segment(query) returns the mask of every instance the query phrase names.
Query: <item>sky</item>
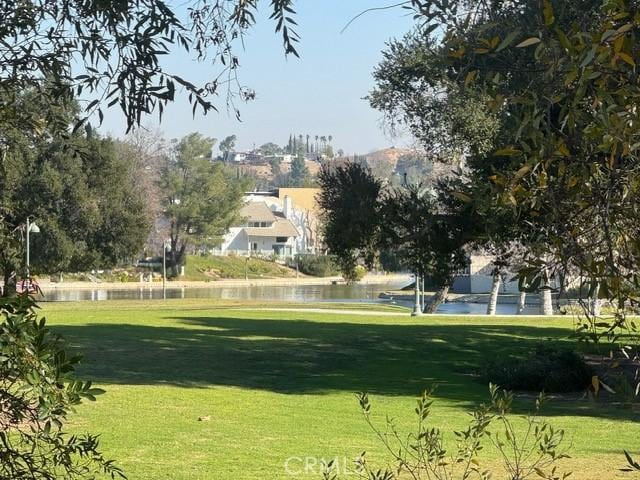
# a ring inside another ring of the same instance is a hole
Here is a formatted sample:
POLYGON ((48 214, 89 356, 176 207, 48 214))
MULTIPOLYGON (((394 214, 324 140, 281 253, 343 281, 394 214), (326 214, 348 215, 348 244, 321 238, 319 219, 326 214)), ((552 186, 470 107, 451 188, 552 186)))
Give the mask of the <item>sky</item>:
MULTIPOLYGON (((353 17, 368 8, 389 5, 385 0, 298 0, 296 4, 298 31, 301 37, 298 49, 301 59, 284 56, 280 35, 274 33, 274 23, 263 16, 245 38, 245 48, 238 51, 241 64, 239 73, 242 84, 256 91, 256 100, 240 104, 241 122, 237 121, 233 112, 227 112, 223 97, 218 102, 220 112, 211 112, 205 116, 198 112, 194 119, 186 96, 180 95, 174 104, 167 108, 159 128, 167 138, 177 138, 196 131, 220 140, 231 134, 238 135, 237 150, 246 150, 270 141, 283 145, 287 143, 290 134, 332 135, 335 150, 342 148, 346 154, 365 153, 394 145, 403 146, 407 140, 393 137, 384 132, 381 113, 371 109, 364 98, 373 86, 372 71, 381 58, 381 52, 389 38, 399 38, 413 26, 413 19, 401 8, 370 12, 360 17, 342 34, 342 29, 353 17)), ((168 69, 190 80, 203 81, 213 77, 215 72, 210 64, 193 61, 182 52, 169 55, 164 62, 168 69)), ((101 130, 116 136, 123 136, 126 123, 117 108, 106 112, 101 130)), ((157 114, 143 121, 144 126, 155 129, 158 125, 157 114)), ((263 1, 263 10, 271 2, 263 1)))

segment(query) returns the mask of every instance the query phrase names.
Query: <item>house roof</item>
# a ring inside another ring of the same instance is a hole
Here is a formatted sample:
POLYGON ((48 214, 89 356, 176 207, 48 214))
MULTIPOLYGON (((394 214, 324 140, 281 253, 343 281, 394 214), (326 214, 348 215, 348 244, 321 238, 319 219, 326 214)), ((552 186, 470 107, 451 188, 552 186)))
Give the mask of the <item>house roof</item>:
POLYGON ((277 218, 271 227, 245 227, 244 230, 248 236, 259 237, 292 237, 297 238, 299 235, 297 229, 290 220, 277 218))
POLYGON ((276 221, 276 217, 270 209, 265 202, 248 202, 241 208, 240 213, 241 217, 245 218, 249 221, 254 222, 267 222, 271 223, 276 221))

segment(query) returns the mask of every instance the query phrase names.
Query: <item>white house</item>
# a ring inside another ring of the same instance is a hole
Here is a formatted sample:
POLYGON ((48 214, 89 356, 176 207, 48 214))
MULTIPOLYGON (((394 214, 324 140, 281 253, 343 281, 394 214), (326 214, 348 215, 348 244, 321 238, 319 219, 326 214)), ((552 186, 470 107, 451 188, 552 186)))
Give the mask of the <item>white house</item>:
POLYGON ((234 253, 241 255, 275 255, 281 257, 289 257, 297 254, 297 247, 296 240, 299 236, 299 232, 291 221, 286 217, 285 213, 274 211, 263 201, 254 201, 248 200, 241 210, 242 224, 231 228, 225 236, 219 253, 225 254, 234 253))

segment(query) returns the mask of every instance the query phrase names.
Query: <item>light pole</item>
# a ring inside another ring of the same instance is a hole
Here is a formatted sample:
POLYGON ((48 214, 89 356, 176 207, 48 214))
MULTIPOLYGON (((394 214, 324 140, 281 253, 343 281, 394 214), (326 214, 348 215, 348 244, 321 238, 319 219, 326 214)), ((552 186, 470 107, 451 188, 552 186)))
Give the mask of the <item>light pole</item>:
POLYGON ((168 248, 170 248, 170 241, 168 240, 164 240, 163 243, 163 275, 162 279, 163 291, 163 299, 166 299, 166 253, 168 248))
POLYGON ((31 288, 30 262, 30 233, 40 233, 40 229, 35 222, 30 222, 31 216, 27 216, 26 221, 26 265, 27 287, 27 292, 30 292, 31 288))
POLYGON ((423 312, 421 307, 420 296, 420 276, 416 272, 415 277, 415 301, 414 308, 411 314, 413 316, 422 316, 423 312))

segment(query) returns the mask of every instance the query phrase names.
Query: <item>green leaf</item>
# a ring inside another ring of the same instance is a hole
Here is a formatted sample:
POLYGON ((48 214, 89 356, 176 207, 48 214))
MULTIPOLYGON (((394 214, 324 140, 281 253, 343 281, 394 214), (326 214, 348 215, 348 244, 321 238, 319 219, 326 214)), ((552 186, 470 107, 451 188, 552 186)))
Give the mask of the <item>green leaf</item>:
POLYGON ((498 150, 494 152, 495 157, 496 156, 514 156, 518 155, 523 152, 522 151, 512 146, 508 146, 506 147, 498 150))
POLYGON ((520 33, 520 31, 519 30, 515 30, 506 36, 496 49, 495 52, 499 52, 510 46, 515 39, 520 33))

